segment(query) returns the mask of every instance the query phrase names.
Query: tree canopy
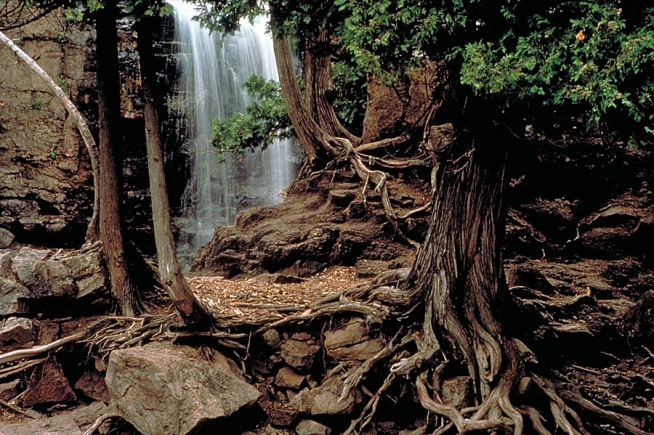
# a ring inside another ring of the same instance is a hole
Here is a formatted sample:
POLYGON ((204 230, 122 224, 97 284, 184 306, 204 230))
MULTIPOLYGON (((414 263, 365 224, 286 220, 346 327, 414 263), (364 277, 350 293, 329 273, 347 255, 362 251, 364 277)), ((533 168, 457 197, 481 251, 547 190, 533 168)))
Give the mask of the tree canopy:
MULTIPOLYGON (((537 133, 546 134, 554 123, 568 123, 582 117, 587 128, 638 145, 644 145, 652 140, 654 111, 652 105, 654 54, 654 6, 645 1, 559 1, 537 2, 509 0, 476 1, 470 0, 427 2, 420 0, 336 0, 326 3, 271 1, 267 3, 282 17, 272 30, 292 37, 298 49, 302 48, 307 36, 315 33, 317 29, 328 29, 333 39, 336 69, 344 79, 342 88, 346 89, 358 76, 377 76, 388 83, 400 79, 406 70, 415 67, 423 58, 447 63, 450 77, 470 97, 482 99, 495 110, 490 116, 515 128, 534 125, 537 133)), ((262 12, 262 5, 238 1, 207 1, 198 18, 212 29, 228 32, 234 30, 238 20, 262 12)))

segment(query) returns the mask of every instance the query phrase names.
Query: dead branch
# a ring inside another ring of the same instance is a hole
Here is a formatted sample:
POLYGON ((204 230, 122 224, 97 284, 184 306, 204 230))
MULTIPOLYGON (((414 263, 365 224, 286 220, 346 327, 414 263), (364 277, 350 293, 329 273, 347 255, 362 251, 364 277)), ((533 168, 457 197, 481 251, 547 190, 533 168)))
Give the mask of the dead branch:
POLYGON ((637 427, 638 422, 633 418, 610 411, 604 409, 596 405, 589 400, 582 397, 579 393, 568 390, 564 390, 559 392, 561 398, 575 404, 584 410, 595 414, 597 417, 614 425, 633 435, 651 435, 651 432, 646 432, 637 427))
POLYGON ((181 324, 178 313, 162 315, 145 315, 141 317, 117 316, 104 316, 92 324, 89 328, 92 332, 89 338, 83 341, 89 346, 89 352, 93 351, 99 356, 103 358, 107 356, 113 350, 126 348, 140 344, 153 339, 159 336, 166 336, 171 326, 181 324))
POLYGON ((19 373, 44 362, 46 358, 41 359, 33 360, 23 362, 18 364, 14 366, 8 367, 0 370, 0 380, 1 380, 19 373))
POLYGON ((7 401, 0 399, 0 405, 1 405, 15 412, 24 416, 32 419, 36 418, 35 416, 16 406, 7 402, 7 401))
POLYGON ((113 413, 106 413, 108 414, 104 414, 97 418, 93 425, 86 430, 83 435, 91 435, 95 433, 102 425, 104 422, 110 419, 115 418, 120 418, 121 416, 117 414, 113 413))
POLYGON ((372 420, 376 412, 379 401, 382 395, 390 386, 395 379, 395 374, 390 373, 384 381, 382 385, 374 395, 370 399, 362 411, 359 417, 353 420, 347 430, 342 435, 349 435, 361 432, 372 420))
POLYGON ((392 138, 385 139, 360 145, 353 149, 358 152, 362 152, 369 151, 392 146, 400 145, 408 141, 411 137, 411 132, 408 130, 399 136, 392 138))
POLYGON ((413 215, 427 210, 431 207, 433 202, 431 201, 430 201, 425 204, 412 210, 410 210, 400 215, 398 215, 398 219, 403 220, 413 215))
POLYGON ((298 315, 289 316, 274 322, 266 324, 256 330, 252 333, 256 335, 285 324, 304 321, 311 321, 321 317, 337 313, 352 312, 361 314, 367 317, 369 323, 381 323, 382 319, 388 314, 387 310, 381 307, 373 307, 357 302, 349 301, 342 297, 340 301, 326 305, 313 312, 309 311, 298 315))
POLYGON ((33 347, 29 349, 23 349, 17 350, 0 355, 0 364, 3 364, 20 360, 26 358, 30 358, 44 353, 62 346, 69 343, 80 341, 86 337, 88 333, 86 330, 81 332, 78 332, 69 336, 55 341, 49 344, 40 346, 33 347))

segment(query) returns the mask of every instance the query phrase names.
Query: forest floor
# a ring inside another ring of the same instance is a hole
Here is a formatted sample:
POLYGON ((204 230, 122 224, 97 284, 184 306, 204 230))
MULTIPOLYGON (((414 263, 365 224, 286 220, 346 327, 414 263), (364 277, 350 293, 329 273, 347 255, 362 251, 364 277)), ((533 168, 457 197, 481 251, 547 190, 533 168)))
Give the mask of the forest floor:
POLYGON ((328 269, 300 282, 283 284, 279 283, 264 282, 256 278, 231 280, 218 276, 204 276, 187 278, 190 287, 214 316, 223 320, 235 319, 239 322, 258 322, 264 319, 275 319, 285 317, 280 312, 295 310, 303 307, 308 309, 313 302, 321 298, 337 294, 347 289, 365 284, 371 280, 356 278, 356 269, 352 267, 337 266, 328 269))

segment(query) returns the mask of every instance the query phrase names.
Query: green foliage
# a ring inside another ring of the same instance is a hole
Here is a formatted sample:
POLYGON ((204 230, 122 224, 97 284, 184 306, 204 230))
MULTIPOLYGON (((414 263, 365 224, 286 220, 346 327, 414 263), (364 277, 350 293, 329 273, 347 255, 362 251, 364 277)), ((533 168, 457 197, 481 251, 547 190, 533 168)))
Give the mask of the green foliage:
POLYGON ((522 101, 568 112, 577 112, 587 120, 589 129, 607 122, 618 133, 627 126, 629 131, 621 132, 634 143, 647 143, 654 139, 651 132, 654 118, 654 106, 652 100, 654 89, 654 7, 635 8, 631 5, 623 7, 620 1, 580 1, 576 2, 559 2, 557 6, 522 18, 518 23, 516 15, 512 16, 513 25, 506 26, 505 34, 494 40, 472 42, 461 48, 462 61, 461 82, 472 87, 477 95, 494 96, 506 106, 522 101))
POLYGON ((333 62, 332 69, 332 77, 337 93, 337 97, 333 103, 335 111, 343 124, 347 129, 355 134, 360 134, 362 129, 363 121, 367 99, 367 76, 365 72, 353 65, 350 59, 333 62))
POLYGON ((59 86, 62 90, 66 91, 66 87, 67 87, 65 78, 61 75, 57 77, 55 81, 56 81, 57 86, 59 86))
POLYGON ((31 102, 31 108, 34 110, 40 110, 46 103, 47 102, 43 99, 39 97, 34 97, 31 102))
POLYGON ((222 159, 225 152, 240 153, 247 149, 254 150, 258 148, 266 148, 275 138, 287 138, 291 136, 290 121, 287 115, 279 84, 273 80, 267 81, 261 77, 253 75, 244 83, 243 87, 254 100, 246 109, 246 114, 236 113, 230 119, 224 120, 214 119, 212 128, 213 134, 212 143, 219 151, 222 159))
MULTIPOLYGON (((171 15, 173 11, 173 7, 162 0, 127 0, 118 4, 121 9, 122 13, 129 15, 138 20, 143 17, 159 16, 161 17, 171 15)), ((93 13, 105 7, 106 0, 76 0, 72 2, 62 1, 62 5, 66 5, 65 14, 65 19, 70 22, 78 23, 92 19, 93 13)), ((45 3, 53 0, 40 0, 45 3)))
POLYGON ((266 14, 265 5, 257 0, 240 0, 236 1, 230 0, 213 0, 211 1, 198 1, 198 15, 194 18, 211 31, 218 31, 225 34, 232 34, 240 28, 240 19, 248 19, 252 22, 257 16, 266 14))
MULTIPOLYGON (((329 29, 338 58, 334 66, 334 81, 339 89, 339 101, 334 105, 347 122, 357 122, 364 93, 360 92, 362 77, 374 76, 387 84, 396 83, 409 70, 426 58, 446 65, 449 77, 462 96, 483 100, 493 121, 506 124, 522 119, 564 122, 583 117, 590 129, 600 128, 634 143, 651 143, 654 129, 654 6, 650 0, 556 0, 545 2, 527 0, 336 0, 326 2, 269 0, 277 16, 272 31, 291 37, 301 54, 304 41, 322 29, 329 29)), ((262 5, 254 0, 219 0, 205 3, 199 20, 214 30, 233 31, 241 18, 247 18, 262 12, 262 5)))

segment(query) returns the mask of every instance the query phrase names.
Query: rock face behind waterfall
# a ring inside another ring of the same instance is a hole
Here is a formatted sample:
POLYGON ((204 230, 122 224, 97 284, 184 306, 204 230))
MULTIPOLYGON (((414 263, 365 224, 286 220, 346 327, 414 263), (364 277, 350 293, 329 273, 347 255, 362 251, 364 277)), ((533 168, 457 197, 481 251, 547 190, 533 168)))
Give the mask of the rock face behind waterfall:
POLYGON ((0 316, 28 315, 39 312, 62 315, 62 310, 68 311, 73 305, 71 301, 84 300, 88 303, 98 298, 102 299, 107 297, 107 284, 100 246, 82 251, 75 251, 63 253, 47 249, 22 248, 18 251, 12 250, 0 250, 0 316))
MULTIPOLYGON (((87 218, 90 214, 92 184, 88 157, 74 122, 43 82, 4 45, 0 45, 0 143, 0 226, 10 230, 23 242, 48 243, 53 247, 83 236, 87 218)), ((7 33, 27 54, 35 58, 37 62, 51 77, 59 82, 84 114, 93 102, 95 78, 91 71, 92 43, 91 33, 73 26, 65 32, 61 27, 64 19, 53 15, 7 33)))

